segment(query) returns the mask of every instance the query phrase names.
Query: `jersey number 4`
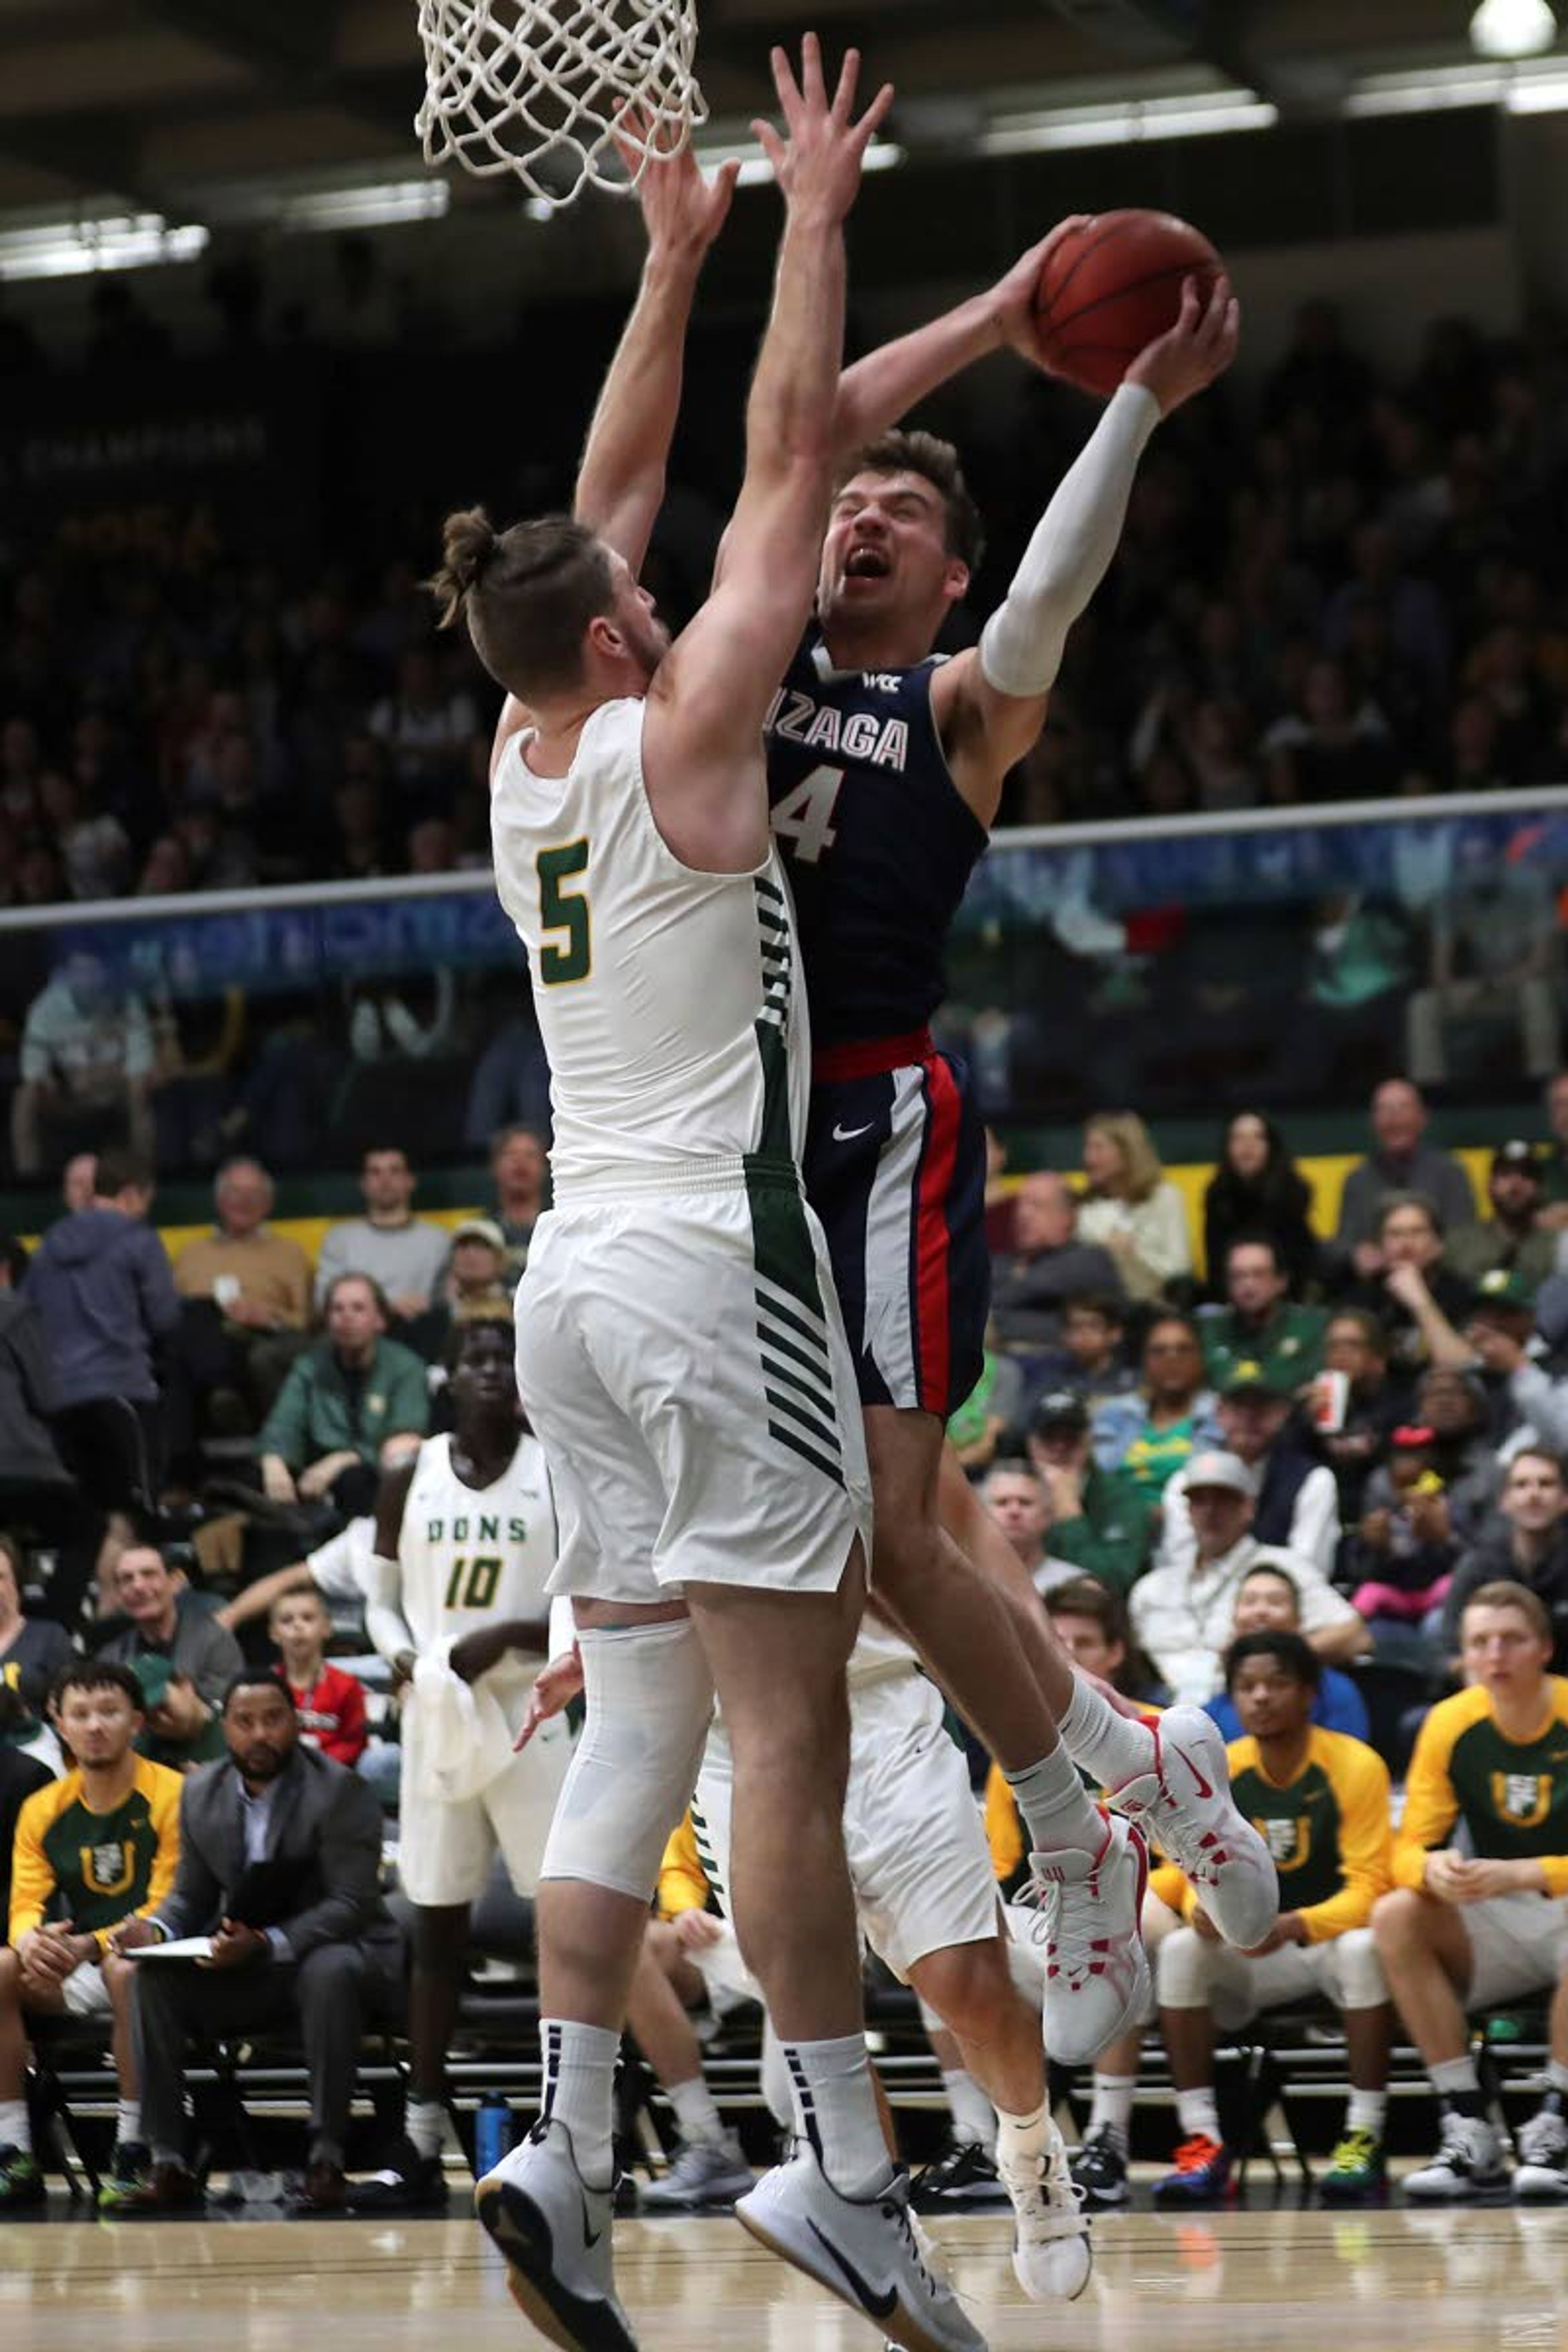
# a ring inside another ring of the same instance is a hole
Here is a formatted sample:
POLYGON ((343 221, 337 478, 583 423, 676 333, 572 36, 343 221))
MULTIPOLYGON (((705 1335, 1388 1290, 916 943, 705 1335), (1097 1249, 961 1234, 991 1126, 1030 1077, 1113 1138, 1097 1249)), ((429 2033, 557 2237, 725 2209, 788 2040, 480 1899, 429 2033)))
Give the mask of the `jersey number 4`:
POLYGON ((770 811, 773 833, 791 844, 793 856, 803 863, 816 864, 837 839, 831 820, 844 779, 844 771, 824 763, 814 769, 770 811))
POLYGON ((555 986, 580 981, 589 976, 592 958, 589 901, 584 889, 566 887, 573 877, 585 875, 589 860, 589 842, 584 838, 539 851, 536 862, 542 931, 564 933, 564 943, 542 942, 539 961, 539 976, 543 986, 555 986))
POLYGON ((445 1608, 449 1611, 459 1609, 487 1610, 493 1606, 503 1563, 500 1555, 484 1555, 472 1558, 460 1557, 454 1561, 445 1596, 445 1608))

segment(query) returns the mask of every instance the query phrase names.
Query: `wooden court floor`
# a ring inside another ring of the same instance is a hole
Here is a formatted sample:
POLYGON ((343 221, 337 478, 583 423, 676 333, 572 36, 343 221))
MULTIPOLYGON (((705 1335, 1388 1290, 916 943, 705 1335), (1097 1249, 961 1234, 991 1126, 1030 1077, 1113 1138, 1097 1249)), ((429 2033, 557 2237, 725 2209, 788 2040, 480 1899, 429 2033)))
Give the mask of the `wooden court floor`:
MULTIPOLYGON (((1096 2273, 1083 2299, 1068 2308, 1030 2306, 1010 2275, 1005 2222, 988 2216, 952 2218, 937 2231, 972 2316, 1000 2352, 1568 2352, 1568 2211, 1496 2210, 1420 2214, 1392 2209, 1338 2216, 1316 2210, 1261 2210, 1173 2217, 1141 2212, 1095 2221, 1096 2273)), ((542 2346, 504 2293, 502 2265, 475 2225, 462 2218, 392 2226, 365 2221, 93 2221, 0 2225, 0 2346, 4 2352, 500 2352, 542 2346)), ((617 2223, 618 2280, 646 2352, 880 2352, 878 2335, 722 2220, 617 2223)))

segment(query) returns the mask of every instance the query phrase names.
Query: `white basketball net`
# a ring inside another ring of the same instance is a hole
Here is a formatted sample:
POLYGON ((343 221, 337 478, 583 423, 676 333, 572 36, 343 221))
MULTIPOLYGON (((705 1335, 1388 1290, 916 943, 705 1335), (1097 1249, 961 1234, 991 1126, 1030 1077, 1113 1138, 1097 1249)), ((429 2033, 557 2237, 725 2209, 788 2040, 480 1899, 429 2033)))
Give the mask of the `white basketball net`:
POLYGON ((539 199, 552 206, 569 204, 589 179, 625 190, 626 171, 616 153, 617 133, 634 151, 634 178, 652 154, 677 153, 708 112, 692 69, 697 31, 694 0, 419 0, 418 25, 426 56, 426 92, 415 123, 429 164, 454 159, 477 175, 513 172, 539 199))

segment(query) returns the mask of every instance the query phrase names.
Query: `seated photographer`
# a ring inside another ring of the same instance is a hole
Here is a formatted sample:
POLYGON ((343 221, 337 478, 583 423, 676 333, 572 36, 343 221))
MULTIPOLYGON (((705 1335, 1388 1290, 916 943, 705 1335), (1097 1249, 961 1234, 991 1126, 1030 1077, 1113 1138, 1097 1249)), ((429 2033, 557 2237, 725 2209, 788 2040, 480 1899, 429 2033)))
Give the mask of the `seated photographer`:
POLYGON ((186 2033, 193 2029, 215 2038, 297 2022, 302 2033, 310 2078, 310 2147, 300 2205, 304 2211, 339 2210, 345 2202, 343 2159, 361 2033, 366 2015, 393 2015, 403 2003, 402 1942, 380 1893, 381 1812, 366 1782, 301 1741, 293 1697, 279 1674, 247 1669, 232 1682, 221 1710, 228 1759, 187 1780, 182 1792, 180 1868, 172 1892, 150 1918, 136 1918, 117 1934, 116 1949, 132 1952, 155 1941, 210 1935, 210 1960, 200 1969, 174 1960, 138 1963, 133 2032, 151 2156, 147 2170, 121 2200, 121 2210, 153 2212, 200 2206, 204 2191, 185 2160, 184 2100, 186 2033))

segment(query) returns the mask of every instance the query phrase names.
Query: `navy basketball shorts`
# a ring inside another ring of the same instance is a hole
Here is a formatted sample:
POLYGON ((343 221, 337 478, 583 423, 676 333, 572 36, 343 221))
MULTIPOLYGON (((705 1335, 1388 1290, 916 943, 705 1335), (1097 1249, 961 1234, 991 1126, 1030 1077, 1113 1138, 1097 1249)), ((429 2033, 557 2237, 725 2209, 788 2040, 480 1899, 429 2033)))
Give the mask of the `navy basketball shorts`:
POLYGON ((973 1104, 966 1065, 935 1049, 928 1032, 824 1049, 816 1055, 804 1172, 806 1195, 824 1229, 863 1404, 924 1410, 946 1421, 967 1397, 981 1375, 991 1273, 984 1229, 985 1157, 983 1123, 973 1104))

